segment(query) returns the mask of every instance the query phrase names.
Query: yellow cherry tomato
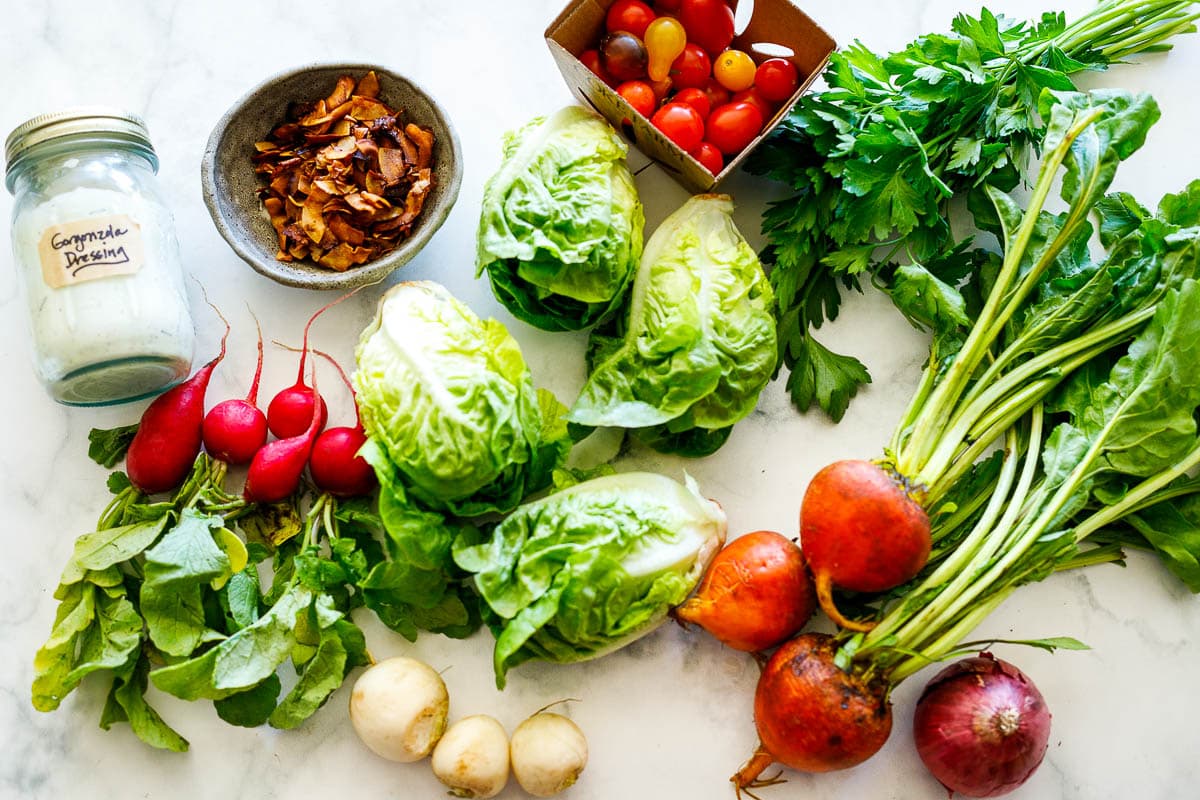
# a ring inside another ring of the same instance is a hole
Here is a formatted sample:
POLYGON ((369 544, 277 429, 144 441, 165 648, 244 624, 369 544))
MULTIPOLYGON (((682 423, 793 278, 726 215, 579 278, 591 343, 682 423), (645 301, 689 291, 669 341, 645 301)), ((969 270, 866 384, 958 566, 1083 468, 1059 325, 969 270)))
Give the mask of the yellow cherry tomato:
POLYGON ((647 71, 651 81, 656 82, 667 79, 672 63, 682 54, 687 43, 687 33, 679 21, 670 17, 658 17, 649 24, 645 31, 644 42, 648 55, 647 71))
POLYGON ((713 63, 713 75, 717 82, 723 87, 732 92, 742 91, 752 86, 755 78, 756 65, 751 56, 742 51, 730 49, 724 51, 717 56, 713 63))

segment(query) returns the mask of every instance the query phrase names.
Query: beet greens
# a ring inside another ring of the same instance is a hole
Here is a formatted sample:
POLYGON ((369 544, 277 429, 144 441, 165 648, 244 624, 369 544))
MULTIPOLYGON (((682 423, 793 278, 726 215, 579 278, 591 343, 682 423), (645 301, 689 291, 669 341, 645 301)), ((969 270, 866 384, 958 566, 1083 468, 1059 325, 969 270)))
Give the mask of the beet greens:
POLYGON ((1196 6, 1188 0, 1105 0, 1069 25, 1062 13, 1048 13, 1030 24, 982 10, 977 18, 961 13, 946 32, 922 36, 903 50, 882 59, 859 43, 833 54, 824 76, 828 89, 805 96, 750 161, 750 168, 793 187, 795 195, 770 205, 762 224, 769 242, 763 256, 779 306, 780 349, 793 402, 802 411, 816 403, 835 420, 840 418, 860 385, 871 381, 866 369, 855 357, 830 352, 813 337, 810 330, 837 316, 842 287, 854 287, 867 274, 909 315, 924 303, 925 269, 912 273, 892 261, 906 255, 949 282, 983 267, 954 242, 948 219, 950 198, 971 193, 986 206, 978 190, 985 185, 1011 190, 1021 180, 1029 150, 1041 141, 1049 121, 1037 108, 1042 90, 1073 91, 1071 75, 1121 62, 1135 54, 1169 49, 1171 37, 1195 30, 1196 6))
MULTIPOLYGON (((887 717, 889 690, 931 662, 959 656, 979 646, 962 643, 969 633, 1017 587, 1062 569, 1121 560, 1123 545, 1152 547, 1174 572, 1199 591, 1200 481, 1185 476, 1200 460, 1196 417, 1200 394, 1200 181, 1164 200, 1155 216, 1124 194, 1104 197, 1120 162, 1139 148, 1159 112, 1149 96, 1109 91, 1087 94, 1045 91, 1039 112, 1049 121, 1040 170, 1025 211, 999 190, 987 190, 1003 257, 964 253, 982 266, 958 286, 923 275, 923 319, 934 331, 928 365, 882 464, 930 514, 931 558, 910 582, 885 594, 857 598, 868 618, 843 626, 834 645, 835 672, 872 689, 877 717, 887 717), (1092 212, 1096 213, 1104 258, 1091 257, 1092 212), (1045 207, 1058 180, 1066 209, 1054 214, 1045 207)), ((826 762, 820 752, 771 747, 773 715, 757 711, 756 720, 763 745, 735 780, 740 787, 758 786, 758 774, 772 759, 804 769, 833 769, 865 759, 882 744, 882 737, 826 762)), ((813 730, 838 730, 838 709, 821 707, 820 693, 803 684, 774 699, 813 730)), ((1083 646, 1070 638, 1026 642, 1046 648, 1083 646)), ((827 691, 838 693, 836 681, 824 681, 827 691)))
POLYGON ((1092 95, 1044 93, 1043 112, 1050 121, 1043 164, 1024 214, 1005 194, 990 190, 1005 255, 974 302, 942 286, 945 308, 978 309, 968 329, 954 312, 935 315, 936 334, 924 378, 891 443, 891 464, 923 491, 932 515, 934 553, 918 578, 882 603, 873 630, 845 640, 842 658, 894 685, 927 664, 957 654, 960 641, 1017 587, 1060 569, 1121 559, 1121 544, 1153 548, 1193 590, 1200 590, 1194 535, 1199 483, 1184 474, 1200 462, 1196 417, 1200 399, 1200 181, 1164 199, 1154 215, 1126 195, 1103 196, 1120 160, 1138 148, 1158 113, 1149 97, 1101 91, 1092 95), (1052 214, 1043 208, 1060 167, 1066 211, 1052 214), (1106 256, 1094 261, 1087 246, 1095 231, 1086 218, 1095 211, 1106 256), (985 458, 1000 440, 1004 450, 985 458))

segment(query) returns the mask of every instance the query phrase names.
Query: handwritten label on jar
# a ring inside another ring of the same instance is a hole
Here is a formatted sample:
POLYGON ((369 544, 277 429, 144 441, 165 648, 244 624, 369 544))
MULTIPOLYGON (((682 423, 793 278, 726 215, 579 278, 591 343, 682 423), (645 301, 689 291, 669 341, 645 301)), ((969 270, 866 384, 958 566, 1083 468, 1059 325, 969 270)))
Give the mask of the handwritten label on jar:
POLYGON ((126 214, 91 217, 45 228, 39 243, 39 253, 44 281, 49 287, 57 289, 80 282, 119 275, 135 274, 145 262, 139 224, 126 214))

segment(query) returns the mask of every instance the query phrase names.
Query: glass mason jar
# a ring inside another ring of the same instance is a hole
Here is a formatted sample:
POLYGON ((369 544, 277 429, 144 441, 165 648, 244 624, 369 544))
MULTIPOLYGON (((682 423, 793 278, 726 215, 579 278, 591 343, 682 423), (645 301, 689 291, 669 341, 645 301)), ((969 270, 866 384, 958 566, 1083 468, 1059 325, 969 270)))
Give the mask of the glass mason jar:
POLYGON ((12 244, 18 283, 28 307, 35 371, 55 400, 68 405, 107 405, 150 396, 185 378, 190 370, 194 341, 174 224, 157 186, 158 161, 143 121, 134 115, 103 107, 86 107, 36 117, 15 128, 5 143, 6 185, 15 198, 12 220, 12 244))

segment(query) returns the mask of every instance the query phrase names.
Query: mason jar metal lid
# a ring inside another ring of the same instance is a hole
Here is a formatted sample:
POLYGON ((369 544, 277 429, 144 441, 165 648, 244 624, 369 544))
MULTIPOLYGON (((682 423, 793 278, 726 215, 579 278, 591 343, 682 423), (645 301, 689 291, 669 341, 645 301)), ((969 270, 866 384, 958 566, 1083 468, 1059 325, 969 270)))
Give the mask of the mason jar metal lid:
POLYGON ((10 170, 16 161, 33 147, 57 138, 82 134, 112 134, 146 148, 152 153, 153 149, 145 123, 139 116, 116 108, 101 106, 82 106, 37 116, 17 126, 8 136, 5 145, 6 171, 10 170))

